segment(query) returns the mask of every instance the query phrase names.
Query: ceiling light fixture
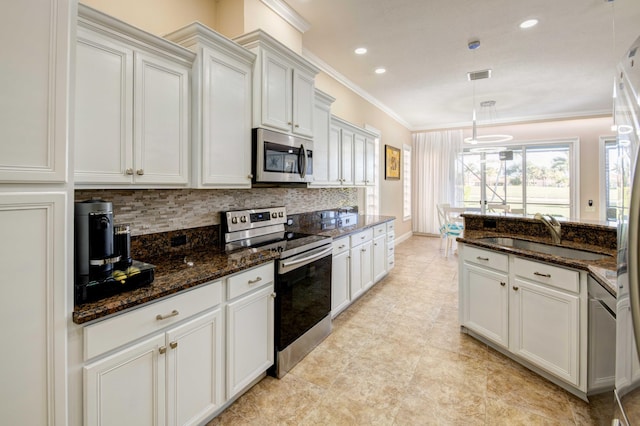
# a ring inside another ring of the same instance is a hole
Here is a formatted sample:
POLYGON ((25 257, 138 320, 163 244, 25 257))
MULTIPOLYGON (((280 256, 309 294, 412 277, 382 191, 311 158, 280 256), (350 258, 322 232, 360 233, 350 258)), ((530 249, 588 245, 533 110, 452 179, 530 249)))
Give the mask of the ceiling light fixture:
POLYGON ((358 55, 363 55, 367 53, 367 49, 363 47, 358 47, 360 48, 357 48, 353 51, 358 55))
POLYGON ((386 69, 381 67, 382 68, 379 68, 375 69, 375 73, 378 74, 384 74, 386 71, 386 69))
POLYGON ((527 29, 533 27, 538 24, 539 21, 536 19, 529 19, 524 21, 518 26, 522 29, 527 29))

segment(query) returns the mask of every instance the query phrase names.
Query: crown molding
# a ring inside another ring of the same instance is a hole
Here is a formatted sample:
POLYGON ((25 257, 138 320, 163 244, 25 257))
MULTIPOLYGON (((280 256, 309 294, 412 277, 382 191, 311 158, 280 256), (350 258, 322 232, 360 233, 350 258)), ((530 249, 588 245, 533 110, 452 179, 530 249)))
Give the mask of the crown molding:
POLYGON ((324 72, 355 93, 381 110, 410 131, 413 131, 412 126, 392 110, 363 89, 347 78, 321 59, 305 48, 303 46, 302 54, 306 59, 324 72))
POLYGON ((281 0, 261 0, 261 2, 271 9, 288 23, 296 29, 302 33, 304 33, 311 28, 311 24, 307 21, 299 14, 287 4, 281 0))

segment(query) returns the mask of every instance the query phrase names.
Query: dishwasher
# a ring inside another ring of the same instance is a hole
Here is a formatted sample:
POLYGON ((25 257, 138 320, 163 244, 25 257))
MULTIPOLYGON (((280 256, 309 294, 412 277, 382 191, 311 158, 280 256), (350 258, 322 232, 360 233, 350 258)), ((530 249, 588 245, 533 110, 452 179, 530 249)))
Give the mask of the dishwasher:
POLYGON ((589 303, 588 310, 588 394, 595 394, 612 390, 615 383, 615 359, 616 337, 616 297, 610 293, 592 277, 588 276, 587 282, 589 303))

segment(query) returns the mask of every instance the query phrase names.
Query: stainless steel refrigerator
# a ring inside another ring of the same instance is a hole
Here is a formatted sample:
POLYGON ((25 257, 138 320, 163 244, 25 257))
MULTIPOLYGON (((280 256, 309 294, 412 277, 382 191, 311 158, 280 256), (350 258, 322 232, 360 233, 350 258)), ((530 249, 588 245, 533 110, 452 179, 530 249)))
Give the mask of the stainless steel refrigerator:
POLYGON ((613 424, 640 425, 640 364, 639 360, 640 346, 640 208, 640 174, 637 169, 640 133, 640 39, 639 37, 628 50, 618 66, 615 88, 616 94, 614 115, 617 127, 618 163, 617 173, 618 209, 618 287, 616 329, 616 365, 615 392, 617 403, 613 424))

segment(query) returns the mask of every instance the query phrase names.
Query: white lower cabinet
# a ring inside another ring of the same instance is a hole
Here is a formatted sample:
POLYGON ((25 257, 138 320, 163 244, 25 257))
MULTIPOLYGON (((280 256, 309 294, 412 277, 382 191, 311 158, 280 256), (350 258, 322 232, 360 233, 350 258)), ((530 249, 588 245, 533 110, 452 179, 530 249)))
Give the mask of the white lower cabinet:
POLYGON ((350 287, 349 283, 350 275, 350 249, 349 238, 347 237, 333 241, 332 274, 331 287, 332 285, 331 304, 331 310, 332 318, 334 318, 350 304, 350 287))
POLYGON ((263 374, 273 364, 274 348, 274 263, 267 263, 222 279, 84 327, 84 425, 189 425, 202 424, 263 374))
POLYGON ((460 319, 461 325, 521 360, 560 380, 560 384, 582 395, 587 393, 587 302, 586 273, 462 244, 459 248, 460 258, 460 319))
POLYGON ((227 398, 232 398, 255 380, 258 376, 269 368, 274 363, 274 305, 273 280, 269 285, 227 304, 227 398))
POLYGON ((351 260, 350 271, 350 297, 352 301, 362 295, 367 289, 373 285, 373 272, 372 267, 373 245, 372 241, 373 229, 367 229, 351 236, 351 245, 350 256, 351 260))
POLYGON ((387 253, 388 255, 386 240, 387 242, 386 224, 382 224, 374 227, 374 233, 372 258, 373 276, 373 282, 372 284, 377 282, 385 276, 387 272, 387 253))

